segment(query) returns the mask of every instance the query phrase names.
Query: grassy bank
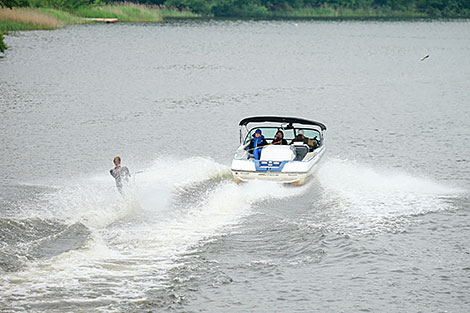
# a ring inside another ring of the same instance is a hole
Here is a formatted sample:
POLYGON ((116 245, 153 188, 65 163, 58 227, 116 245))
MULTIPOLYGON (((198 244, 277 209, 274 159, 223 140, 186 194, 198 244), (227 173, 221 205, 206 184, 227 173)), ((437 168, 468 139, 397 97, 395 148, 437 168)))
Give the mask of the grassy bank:
POLYGON ((138 5, 129 3, 111 5, 83 7, 68 11, 60 10, 49 8, 15 8, 11 9, 5 8, 0 8, 0 32, 6 33, 10 31, 31 30, 48 30, 60 28, 66 25, 74 24, 91 23, 84 18, 116 18, 121 22, 161 22, 165 17, 174 18, 192 18, 201 16, 188 11, 183 11, 170 9, 162 7, 138 5))
POLYGON ((74 14, 80 17, 89 18, 117 18, 121 22, 161 22, 163 18, 159 11, 157 10, 140 5, 106 5, 108 6, 96 7, 84 7, 78 8, 73 11, 74 14))
POLYGON ((14 9, 0 8, 0 31, 4 32, 24 30, 47 30, 59 28, 73 21, 77 23, 83 19, 78 18, 74 18, 68 13, 61 11, 50 9, 12 8, 14 9))
POLYGON ((220 11, 216 14, 212 12, 205 16, 188 10, 171 9, 163 6, 147 5, 141 5, 127 2, 115 3, 106 5, 80 7, 69 11, 47 8, 0 8, 0 32, 4 32, 24 30, 46 30, 60 28, 66 25, 72 24, 91 23, 84 18, 115 18, 122 22, 160 22, 166 18, 183 18, 218 17, 236 17, 277 18, 366 18, 371 17, 375 18, 396 17, 426 17, 430 15, 421 10, 411 10, 407 11, 393 10, 389 7, 363 8, 353 9, 345 7, 307 7, 295 9, 291 7, 271 11, 263 7, 259 10, 246 8, 232 11, 220 11))
POLYGON ((95 6, 78 8, 72 11, 77 16, 88 18, 116 18, 121 22, 160 22, 166 18, 196 18, 201 16, 188 10, 184 10, 170 9, 163 6, 141 5, 128 2, 116 2, 116 3, 103 6, 95 6))
POLYGON ((357 18, 380 17, 423 17, 427 14, 415 11, 398 11, 387 8, 380 8, 374 9, 370 8, 366 9, 334 8, 328 7, 316 7, 314 8, 308 8, 294 9, 286 11, 276 11, 271 13, 272 17, 302 18, 357 18))
POLYGON ((165 6, 159 6, 161 7, 156 7, 156 8, 164 19, 167 18, 181 18, 185 19, 196 18, 201 18, 204 17, 200 15, 190 11, 191 10, 180 10, 169 8, 163 7, 165 6))

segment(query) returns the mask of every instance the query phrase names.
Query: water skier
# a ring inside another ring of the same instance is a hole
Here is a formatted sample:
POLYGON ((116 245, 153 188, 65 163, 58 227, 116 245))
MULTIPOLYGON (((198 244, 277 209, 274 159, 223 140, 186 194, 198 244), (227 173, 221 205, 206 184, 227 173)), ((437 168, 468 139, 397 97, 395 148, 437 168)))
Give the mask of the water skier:
POLYGON ((126 167, 121 166, 121 158, 117 155, 113 160, 115 166, 114 168, 110 170, 110 175, 114 177, 118 191, 123 195, 123 182, 128 182, 130 177, 131 177, 129 169, 126 167))

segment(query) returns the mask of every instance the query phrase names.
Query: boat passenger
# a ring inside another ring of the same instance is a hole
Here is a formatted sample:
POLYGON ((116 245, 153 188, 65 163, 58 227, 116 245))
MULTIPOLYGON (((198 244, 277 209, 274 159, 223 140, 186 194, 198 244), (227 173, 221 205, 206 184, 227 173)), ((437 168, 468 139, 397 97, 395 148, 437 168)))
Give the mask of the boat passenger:
POLYGON ((291 142, 290 144, 292 144, 295 142, 301 142, 304 144, 311 146, 313 145, 312 142, 312 140, 304 136, 304 130, 302 129, 300 129, 295 137, 291 142))
POLYGON ((123 195, 123 182, 127 183, 131 175, 129 169, 126 167, 122 167, 121 164, 121 158, 117 155, 113 160, 115 166, 114 168, 110 170, 110 174, 114 177, 118 191, 123 195))
POLYGON ((280 129, 276 134, 271 144, 276 145, 287 145, 287 141, 284 138, 284 134, 280 129))
POLYGON ((295 159, 301 162, 309 151, 312 151, 313 144, 312 140, 304 136, 304 129, 299 129, 295 138, 291 141, 291 145, 296 143, 300 143, 304 146, 299 146, 295 145, 295 155, 296 155, 295 159))
POLYGON ((268 144, 263 135, 261 129, 257 129, 253 135, 253 139, 251 140, 249 145, 248 147, 248 151, 252 152, 254 156, 255 160, 259 160, 261 153, 262 147, 268 144))
POLYGON ((290 144, 292 145, 295 142, 301 142, 309 146, 309 150, 312 151, 318 147, 318 145, 319 145, 317 140, 316 137, 313 140, 309 138, 304 136, 304 131, 305 130, 301 129, 298 131, 298 135, 292 140, 290 144))

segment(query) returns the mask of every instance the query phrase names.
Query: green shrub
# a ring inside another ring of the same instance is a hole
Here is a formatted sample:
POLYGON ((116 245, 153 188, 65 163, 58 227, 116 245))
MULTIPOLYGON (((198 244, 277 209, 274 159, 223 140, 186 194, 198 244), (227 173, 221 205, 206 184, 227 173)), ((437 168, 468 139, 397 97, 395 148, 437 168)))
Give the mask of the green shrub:
POLYGON ((65 0, 24 0, 28 2, 28 6, 35 8, 50 8, 61 9, 65 7, 65 0))
POLYGON ((165 2, 165 6, 175 8, 179 9, 177 10, 189 9, 193 12, 197 14, 208 15, 210 15, 211 11, 213 5, 211 1, 199 0, 168 0, 166 1, 165 2))
POLYGON ((269 15, 269 10, 257 0, 216 0, 212 8, 212 12, 215 16, 228 17, 235 17, 239 16, 244 17, 261 17, 269 15))
POLYGON ((164 18, 194 18, 201 17, 201 15, 193 12, 187 9, 183 9, 181 10, 173 8, 174 9, 167 8, 162 6, 158 8, 158 11, 160 15, 164 18))
POLYGON ((52 16, 56 18, 64 24, 79 24, 83 23, 83 19, 66 11, 50 8, 39 8, 38 10, 48 15, 52 16))
POLYGON ((79 7, 71 12, 76 15, 87 18, 117 18, 121 22, 158 22, 162 19, 160 14, 157 9, 152 9, 142 6, 116 5, 109 5, 101 7, 79 7))
POLYGON ((74 9, 81 7, 85 7, 90 5, 90 1, 88 0, 64 0, 64 8, 71 10, 74 9))
POLYGON ((4 41, 4 37, 2 32, 0 32, 0 52, 3 53, 7 48, 8 50, 8 48, 4 41))

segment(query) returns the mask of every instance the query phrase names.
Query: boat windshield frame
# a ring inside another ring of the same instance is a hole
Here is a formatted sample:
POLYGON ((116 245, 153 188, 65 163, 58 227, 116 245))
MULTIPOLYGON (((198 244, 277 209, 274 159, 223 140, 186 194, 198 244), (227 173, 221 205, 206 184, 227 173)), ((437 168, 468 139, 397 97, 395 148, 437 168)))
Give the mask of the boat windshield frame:
MULTIPOLYGON (((297 136, 298 130, 303 129, 306 133, 306 137, 312 138, 314 134, 308 134, 310 129, 320 135, 317 139, 321 146, 324 140, 324 133, 326 130, 326 126, 321 123, 298 118, 270 116, 259 116, 257 117, 252 117, 241 120, 239 124, 240 128, 240 144, 246 145, 251 139, 250 135, 257 129, 268 129, 272 128, 278 130, 282 130, 284 133, 285 140, 291 140, 290 136, 286 136, 287 132, 293 129, 293 137, 297 136), (249 127, 248 124, 254 124, 249 127)), ((268 134, 265 135, 269 135, 265 139, 270 140, 274 139, 268 134)))
POLYGON ((289 142, 293 140, 298 133, 300 129, 304 130, 306 137, 312 139, 316 138, 320 144, 323 140, 323 134, 320 128, 310 127, 304 127, 282 128, 278 126, 272 126, 260 125, 247 130, 243 140, 241 143, 245 145, 249 143, 253 136, 256 130, 258 129, 262 130, 263 135, 268 142, 273 140, 275 135, 279 131, 283 131, 284 135, 283 139, 287 140, 289 142))

